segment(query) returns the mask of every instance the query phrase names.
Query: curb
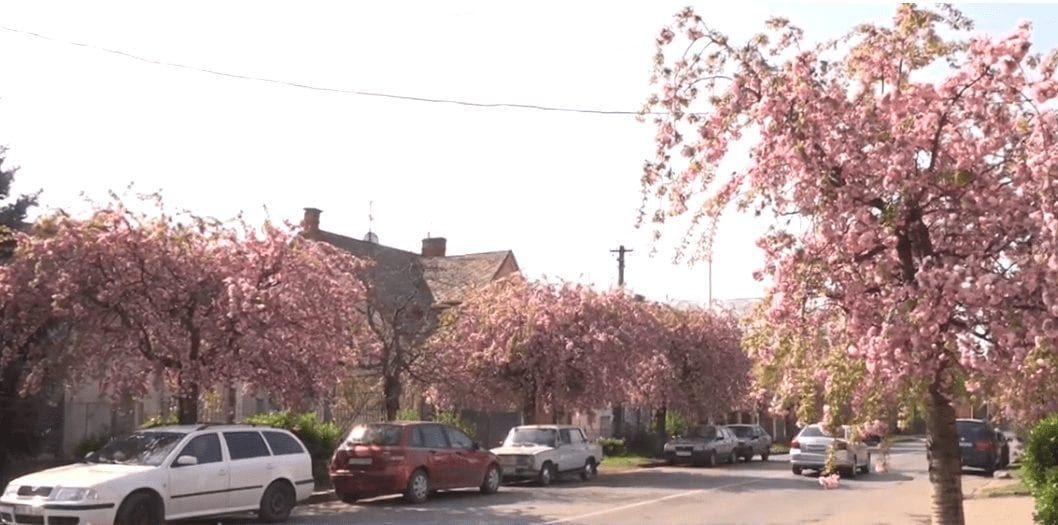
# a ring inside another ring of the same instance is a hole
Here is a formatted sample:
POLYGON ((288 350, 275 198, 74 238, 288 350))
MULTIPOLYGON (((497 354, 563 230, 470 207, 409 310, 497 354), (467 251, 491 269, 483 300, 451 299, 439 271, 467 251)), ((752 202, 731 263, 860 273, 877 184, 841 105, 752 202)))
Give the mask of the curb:
POLYGON ((332 489, 327 491, 316 491, 307 499, 301 502, 302 505, 314 505, 338 500, 332 489))

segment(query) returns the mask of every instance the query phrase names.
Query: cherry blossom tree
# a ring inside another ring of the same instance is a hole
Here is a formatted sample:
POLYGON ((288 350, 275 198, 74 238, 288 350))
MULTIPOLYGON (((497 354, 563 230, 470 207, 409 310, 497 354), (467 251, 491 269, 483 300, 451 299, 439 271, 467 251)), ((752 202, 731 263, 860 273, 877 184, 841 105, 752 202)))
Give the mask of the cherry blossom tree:
POLYGON ((495 282, 477 291, 442 319, 439 331, 430 341, 431 357, 423 374, 432 379, 431 397, 440 405, 483 409, 520 408, 527 421, 535 421, 540 410, 557 417, 575 410, 593 410, 608 403, 626 400, 628 390, 635 384, 634 375, 640 349, 650 348, 658 333, 656 321, 644 309, 635 307, 633 298, 621 291, 599 293, 581 285, 532 282, 519 276, 495 282))
POLYGON ((633 404, 655 408, 655 427, 661 438, 668 436, 665 425, 667 410, 672 409, 701 422, 711 417, 721 417, 746 403, 749 391, 751 362, 741 346, 742 333, 736 317, 732 313, 698 308, 678 309, 664 304, 653 304, 646 307, 659 323, 657 346, 642 354, 636 377, 637 384, 632 390, 633 404))
POLYGON ((964 523, 953 399, 959 384, 972 389, 1006 389, 1003 399, 1022 416, 1056 408, 1058 316, 1058 219, 1055 215, 1058 168, 1055 55, 1031 55, 1030 26, 1024 23, 1006 37, 967 36, 972 24, 953 8, 930 11, 906 4, 899 7, 891 25, 862 24, 840 39, 813 46, 805 42, 801 31, 782 18, 769 21, 766 31, 739 45, 711 27, 689 8, 658 34, 655 79, 660 86, 646 107, 655 114, 657 157, 646 164, 642 181, 645 194, 658 196, 654 222, 689 213, 694 223, 689 236, 701 240, 696 255, 708 256, 717 217, 730 204, 780 217, 800 216, 800 226, 779 220, 761 242, 767 259, 762 273, 773 283, 764 314, 775 330, 754 349, 757 360, 800 367, 823 367, 812 380, 839 403, 826 403, 833 410, 872 404, 885 408, 906 395, 923 402, 927 410, 933 523, 964 523), (745 168, 720 177, 720 164, 743 138, 754 139, 745 168), (851 394, 849 385, 860 385, 869 395, 851 394))
POLYGON ((295 405, 337 383, 342 363, 352 360, 362 324, 357 322, 357 308, 364 299, 364 289, 356 277, 363 263, 330 246, 299 238, 291 229, 268 223, 253 229, 240 221, 230 225, 186 214, 169 215, 160 202, 152 215, 133 211, 116 199, 82 221, 60 213, 40 220, 31 234, 20 234, 14 260, 0 270, 0 322, 6 335, 0 366, 21 355, 30 366, 22 390, 31 393, 60 374, 73 385, 98 380, 106 393, 116 399, 123 395, 144 396, 154 385, 154 376, 161 374, 176 394, 180 423, 196 422, 201 389, 240 383, 262 388, 295 405), (61 330, 67 337, 42 337, 61 330))

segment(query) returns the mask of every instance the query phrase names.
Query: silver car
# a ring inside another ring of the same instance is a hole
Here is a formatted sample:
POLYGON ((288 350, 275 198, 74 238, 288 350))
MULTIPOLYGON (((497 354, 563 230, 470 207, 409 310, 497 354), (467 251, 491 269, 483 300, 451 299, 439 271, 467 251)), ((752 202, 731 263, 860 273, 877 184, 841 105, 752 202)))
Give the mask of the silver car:
POLYGON ((869 473, 871 458, 868 446, 861 440, 854 439, 851 428, 843 425, 835 435, 827 432, 817 423, 805 427, 792 441, 790 447, 790 456, 793 474, 800 475, 805 470, 822 471, 825 467, 830 450, 834 452, 835 465, 842 476, 848 478, 855 477, 857 473, 869 473))
POLYGON ((664 445, 664 457, 670 465, 681 463, 714 466, 719 462, 735 463, 737 451, 738 441, 733 432, 723 426, 711 425, 698 425, 691 428, 682 435, 676 436, 664 445))

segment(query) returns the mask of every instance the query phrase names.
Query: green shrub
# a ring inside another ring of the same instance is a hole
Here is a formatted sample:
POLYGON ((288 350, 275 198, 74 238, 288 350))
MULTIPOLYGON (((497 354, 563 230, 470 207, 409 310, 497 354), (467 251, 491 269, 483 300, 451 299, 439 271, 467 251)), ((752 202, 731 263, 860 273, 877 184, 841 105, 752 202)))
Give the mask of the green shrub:
POLYGON ((691 425, 690 421, 680 413, 669 409, 666 413, 666 434, 670 436, 683 434, 691 425))
POLYGON ((160 415, 152 417, 143 422, 140 427, 142 429, 147 429, 161 426, 174 425, 178 424, 178 419, 176 413, 171 413, 167 416, 160 415))
POLYGON ((74 450, 74 457, 79 460, 85 457, 88 453, 97 451, 107 444, 110 438, 109 432, 104 432, 98 435, 93 435, 87 436, 78 442, 74 450))
POLYGON ((414 409, 407 408, 405 409, 401 409, 397 411, 396 416, 396 421, 418 421, 422 419, 420 414, 418 410, 414 409))
POLYGON ((469 436, 476 436, 476 425, 463 419, 460 415, 458 411, 452 410, 451 411, 439 410, 434 415, 432 421, 449 424, 461 430, 469 436))
POLYGON ((313 463, 313 476, 318 481, 326 481, 328 477, 328 463, 341 438, 339 428, 333 423, 322 422, 314 412, 295 414, 288 411, 257 414, 246 419, 244 423, 269 426, 288 430, 295 434, 305 445, 311 455, 313 463))
POLYGON ((1022 458, 1022 475, 1034 498, 1036 510, 1035 519, 1037 523, 1048 524, 1058 524, 1058 413, 1040 421, 1031 431, 1022 458))
POLYGON ((625 445, 625 440, 622 438, 599 438, 599 443, 602 447, 604 456, 624 456, 628 454, 625 445))

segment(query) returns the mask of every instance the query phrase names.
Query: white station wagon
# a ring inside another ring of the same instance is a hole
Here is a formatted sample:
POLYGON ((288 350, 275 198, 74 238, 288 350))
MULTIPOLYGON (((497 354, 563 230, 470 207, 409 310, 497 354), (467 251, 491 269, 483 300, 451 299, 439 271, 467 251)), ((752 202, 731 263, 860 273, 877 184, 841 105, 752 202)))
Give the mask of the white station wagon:
POLYGON ((79 463, 38 472, 18 478, 9 483, 0 499, 0 523, 23 525, 92 525, 96 524, 157 525, 169 520, 256 511, 260 519, 267 522, 284 521, 296 503, 310 497, 313 487, 310 456, 302 443, 287 430, 243 425, 200 425, 156 427, 117 438, 79 463))

